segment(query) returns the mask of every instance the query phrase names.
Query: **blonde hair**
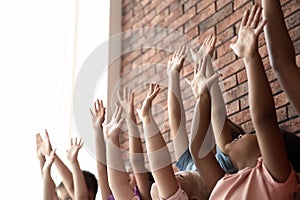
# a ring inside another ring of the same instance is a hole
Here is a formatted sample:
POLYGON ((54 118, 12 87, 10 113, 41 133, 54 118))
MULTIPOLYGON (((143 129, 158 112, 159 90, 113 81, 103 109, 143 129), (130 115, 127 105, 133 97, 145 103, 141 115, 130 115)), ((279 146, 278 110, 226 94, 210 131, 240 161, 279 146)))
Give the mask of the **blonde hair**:
POLYGON ((199 173, 196 171, 190 171, 191 180, 193 180, 193 185, 195 185, 195 186, 192 191, 193 191, 191 197, 190 195, 189 199, 198 200, 207 200, 209 197, 210 193, 207 187, 199 173))

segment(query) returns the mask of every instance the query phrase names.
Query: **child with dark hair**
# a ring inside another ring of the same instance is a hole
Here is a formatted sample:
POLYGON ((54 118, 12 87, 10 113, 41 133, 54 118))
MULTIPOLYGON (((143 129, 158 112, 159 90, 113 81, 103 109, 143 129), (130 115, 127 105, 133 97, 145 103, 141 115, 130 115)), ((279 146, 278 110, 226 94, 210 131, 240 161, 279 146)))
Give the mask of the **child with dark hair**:
MULTIPOLYGON (((196 139, 192 146, 192 154, 195 162, 201 174, 212 193, 209 199, 299 199, 300 185, 298 181, 299 175, 296 174, 288 160, 285 147, 280 132, 277 122, 274 103, 271 91, 264 70, 257 46, 259 34, 265 25, 266 21, 259 22, 262 9, 255 5, 250 12, 245 12, 240 26, 237 42, 231 46, 235 53, 242 58, 245 64, 248 78, 250 111, 256 133, 256 136, 252 134, 246 134, 231 142, 226 144, 225 148, 234 164, 238 168, 239 172, 234 174, 227 174, 222 178, 224 174, 211 153, 204 157, 199 157, 199 151, 209 125, 210 117, 208 114, 204 116, 206 120, 199 120, 200 127, 207 127, 203 130, 199 129, 196 130, 196 139)), ((223 129, 229 129, 225 122, 223 129)), ((207 104, 209 107, 210 100, 207 104)), ((207 89, 206 93, 209 94, 207 89)))

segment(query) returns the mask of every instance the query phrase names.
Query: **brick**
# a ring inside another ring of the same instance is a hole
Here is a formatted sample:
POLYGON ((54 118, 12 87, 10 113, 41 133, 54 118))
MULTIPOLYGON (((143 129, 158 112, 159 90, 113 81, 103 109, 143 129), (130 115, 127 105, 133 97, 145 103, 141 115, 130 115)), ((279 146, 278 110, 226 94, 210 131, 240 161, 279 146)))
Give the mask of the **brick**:
POLYGON ((240 84, 246 81, 247 81, 247 77, 246 70, 245 69, 237 73, 237 80, 238 84, 240 84))
POLYGON ((283 107, 276 110, 277 121, 280 122, 281 122, 287 119, 287 112, 286 107, 283 107))
POLYGON ((217 37, 216 46, 218 46, 226 42, 234 37, 235 35, 234 27, 228 27, 227 29, 220 33, 218 33, 216 37, 217 37))
POLYGON ((246 110, 242 110, 242 111, 232 115, 229 117, 230 119, 238 124, 242 124, 249 121, 250 120, 251 120, 250 114, 250 110, 248 109, 244 109, 246 110))
POLYGON ((226 104, 226 108, 227 114, 228 116, 233 114, 234 113, 238 112, 239 110, 239 101, 237 100, 235 101, 234 101, 230 103, 226 104))
MULTIPOLYGON (((219 57, 215 60, 213 61, 214 65, 215 66, 222 66, 222 67, 226 66, 231 63, 235 61, 236 57, 233 51, 230 52, 224 55, 219 57)), ((219 68, 221 67, 217 67, 219 68)))
POLYGON ((212 16, 215 14, 215 6, 214 4, 210 4, 210 5, 206 7, 203 11, 200 12, 191 19, 188 23, 190 27, 191 27, 201 24, 203 21, 212 16))
POLYGON ((300 23, 300 10, 298 11, 292 15, 285 19, 285 22, 288 29, 289 30, 299 25, 300 23))
POLYGON ((249 99, 248 95, 246 95, 244 96, 239 98, 241 109, 244 109, 249 107, 249 99))
POLYGON ((228 17, 224 16, 225 17, 221 18, 225 20, 220 20, 220 24, 219 22, 216 27, 217 29, 217 33, 219 33, 223 31, 227 28, 234 24, 235 23, 241 20, 244 12, 252 7, 252 2, 249 2, 237 10, 236 10, 230 15, 228 17))
POLYGON ((244 68, 244 65, 242 60, 239 60, 235 62, 230 64, 231 65, 227 65, 225 68, 220 69, 219 72, 220 73, 222 74, 222 77, 220 78, 225 79, 227 77, 228 77, 233 74, 236 73, 244 68))
POLYGON ((234 10, 236 10, 242 6, 250 1, 251 0, 240 0, 238 1, 234 1, 234 10))
POLYGON ((196 6, 194 5, 196 5, 198 1, 188 1, 183 4, 183 8, 184 12, 185 12, 191 8, 191 7, 195 7, 196 9, 196 6))
POLYGON ((288 121, 281 124, 280 125, 281 128, 289 132, 294 133, 299 131, 300 123, 300 118, 298 117, 299 118, 292 119, 288 121))
POLYGON ((299 10, 300 6, 299 8, 299 1, 298 3, 294 0, 293 0, 289 2, 282 7, 282 10, 285 17, 287 17, 292 14, 296 11, 299 10))
POLYGON ((293 29, 289 31, 289 35, 290 35, 292 41, 295 41, 300 39, 300 26, 298 26, 293 29))
POLYGON ((281 93, 280 93, 274 96, 275 107, 278 108, 282 106, 287 105, 289 103, 288 100, 283 92, 281 93))
POLYGON ((225 6, 226 5, 233 2, 232 0, 217 0, 216 3, 217 10, 219 10, 225 6))
POLYGON ((226 91, 236 86, 237 84, 236 77, 237 76, 233 75, 228 78, 224 79, 221 81, 220 80, 220 84, 224 87, 222 87, 222 91, 226 91))
POLYGON ((228 91, 224 92, 223 95, 225 103, 228 103, 246 94, 247 94, 248 90, 248 86, 247 83, 243 83, 243 84, 236 86, 238 87, 233 88, 228 91))
POLYGON ((207 0, 205 1, 199 1, 196 6, 196 9, 197 13, 201 12, 202 11, 208 7, 208 5, 213 4, 211 3, 215 4, 215 0, 207 0))
POLYGON ((160 4, 156 7, 156 11, 158 15, 160 13, 167 8, 173 1, 174 0, 163 0, 165 1, 160 1, 160 4))
POLYGON ((255 132, 254 127, 252 121, 247 121, 249 122, 246 122, 242 124, 241 125, 241 126, 244 130, 246 133, 254 133, 255 132))
POLYGON ((298 116, 298 114, 294 107, 292 107, 294 106, 290 104, 287 106, 287 110, 288 116, 289 118, 293 118, 298 116))
POLYGON ((199 35, 199 31, 197 26, 195 27, 186 33, 187 36, 192 39, 199 35))
POLYGON ((200 33, 202 33, 206 31, 209 27, 214 26, 228 16, 230 16, 233 12, 232 4, 228 4, 228 5, 221 9, 213 15, 207 19, 200 23, 200 33))
POLYGON ((196 12, 195 7, 193 7, 185 13, 180 17, 174 21, 173 22, 169 27, 173 29, 177 29, 178 27, 182 25, 187 21, 194 16, 195 16, 196 12))
POLYGON ((273 81, 275 82, 270 83, 270 85, 273 95, 278 93, 281 92, 282 92, 282 90, 278 81, 273 81))
POLYGON ((226 54, 232 51, 231 47, 230 49, 230 44, 232 44, 235 40, 235 38, 231 38, 233 39, 229 40, 226 42, 218 46, 217 46, 216 50, 218 57, 222 57, 221 56, 226 54))

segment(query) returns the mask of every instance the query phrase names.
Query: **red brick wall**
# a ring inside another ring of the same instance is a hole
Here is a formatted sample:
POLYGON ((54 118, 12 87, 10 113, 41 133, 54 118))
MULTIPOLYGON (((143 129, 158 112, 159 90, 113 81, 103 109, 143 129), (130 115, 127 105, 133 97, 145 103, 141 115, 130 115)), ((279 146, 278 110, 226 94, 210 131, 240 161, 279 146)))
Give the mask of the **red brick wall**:
MULTIPOLYGON (((164 125, 163 133, 166 140, 169 140, 169 132, 167 110, 167 91, 165 87, 167 83, 166 66, 170 52, 156 48, 162 47, 173 49, 181 43, 185 42, 191 47, 195 47, 195 44, 200 44, 207 35, 213 33, 217 36, 216 49, 214 57, 214 62, 215 66, 223 75, 220 81, 224 86, 223 93, 229 118, 244 128, 249 132, 253 131, 249 110, 248 97, 247 80, 243 63, 235 55, 229 47, 229 45, 236 37, 240 21, 244 11, 253 5, 253 1, 247 0, 147 0, 123 0, 122 3, 122 26, 125 33, 123 36, 123 52, 121 73, 122 85, 127 85, 134 89, 136 100, 136 106, 140 106, 141 102, 145 96, 146 83, 154 80, 162 84, 162 91, 155 103, 160 106, 154 108, 154 114, 157 122, 164 125), (136 31, 131 31, 135 28, 157 27, 173 29, 181 33, 181 36, 168 39, 168 33, 158 30, 153 32, 144 30, 136 31), (158 38, 157 44, 153 44, 150 49, 145 42, 149 36, 158 38)), ((273 92, 276 105, 276 109, 279 125, 289 131, 298 133, 300 129, 300 119, 293 108, 288 101, 279 84, 273 71, 270 66, 267 55, 268 54, 263 34, 261 34, 259 41, 259 48, 270 84, 273 92)), ((296 49, 298 66, 300 66, 300 0, 281 0, 286 22, 288 28, 296 49)), ((191 90, 184 82, 184 78, 189 77, 192 73, 192 65, 185 61, 185 66, 182 74, 182 95, 186 112, 187 120, 187 128, 189 132, 194 102, 191 90)), ((126 141, 123 145, 127 146, 126 141)))

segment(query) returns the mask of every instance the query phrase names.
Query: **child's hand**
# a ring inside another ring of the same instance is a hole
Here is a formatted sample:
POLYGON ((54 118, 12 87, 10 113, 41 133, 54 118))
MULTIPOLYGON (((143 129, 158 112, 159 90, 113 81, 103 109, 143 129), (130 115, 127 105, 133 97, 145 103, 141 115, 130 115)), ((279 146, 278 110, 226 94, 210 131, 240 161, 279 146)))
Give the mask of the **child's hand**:
POLYGON ((49 156, 52 150, 52 148, 49 137, 47 130, 45 130, 45 139, 44 141, 39 133, 36 136, 37 155, 38 159, 43 159, 44 156, 47 155, 49 156))
POLYGON ((158 84, 151 83, 150 86, 148 93, 143 103, 141 108, 139 109, 137 109, 138 114, 141 120, 148 116, 149 117, 151 105, 153 100, 157 95, 160 90, 160 88, 158 84))
POLYGON ((194 71, 194 76, 193 80, 190 81, 187 79, 188 84, 191 85, 193 92, 195 97, 198 98, 201 96, 209 93, 209 90, 213 83, 215 81, 218 79, 219 75, 220 74, 216 73, 210 77, 208 77, 206 76, 207 58, 208 60, 207 56, 205 57, 199 61, 199 64, 195 66, 194 71))
POLYGON ((121 119, 122 111, 122 109, 120 105, 117 105, 117 107, 115 111, 109 124, 105 125, 105 132, 108 139, 110 138, 114 138, 118 137, 121 130, 120 128, 124 120, 125 119, 121 119))
POLYGON ((264 20, 259 24, 262 8, 261 8, 256 5, 252 8, 250 15, 248 11, 245 12, 242 19, 238 35, 238 39, 235 43, 230 45, 230 46, 233 50, 237 56, 244 58, 249 58, 255 56, 258 52, 257 42, 259 34, 262 30, 265 24, 266 24, 266 20, 264 20))
POLYGON ((190 50, 192 55, 192 57, 195 63, 198 63, 199 61, 200 60, 206 56, 209 55, 212 57, 214 49, 215 49, 216 38, 215 35, 211 34, 205 39, 198 52, 194 49, 192 49, 190 50))
POLYGON ((77 161, 78 153, 82 146, 83 146, 83 142, 81 138, 79 139, 78 140, 76 136, 75 138, 71 138, 70 143, 69 149, 67 151, 67 158, 71 164, 72 163, 73 163, 77 161))
POLYGON ((167 68, 168 72, 174 71, 181 72, 179 71, 183 68, 183 64, 185 57, 185 47, 186 46, 182 45, 180 46, 179 46, 173 54, 173 56, 169 59, 167 68))
POLYGON ((50 170, 53 163, 55 159, 55 155, 56 157, 55 153, 56 149, 55 149, 52 151, 51 152, 49 157, 46 157, 46 161, 43 167, 43 169, 44 171, 49 170, 50 170))
POLYGON ((100 128, 105 119, 105 107, 103 105, 102 99, 100 102, 98 98, 96 102, 94 102, 94 107, 95 113, 94 113, 91 108, 90 111, 92 118, 93 125, 95 129, 100 128))
POLYGON ((125 87, 123 91, 123 96, 119 91, 118 96, 119 100, 122 107, 125 112, 126 117, 133 117, 134 115, 134 105, 133 101, 134 99, 134 95, 130 89, 127 88, 129 87, 125 87))

